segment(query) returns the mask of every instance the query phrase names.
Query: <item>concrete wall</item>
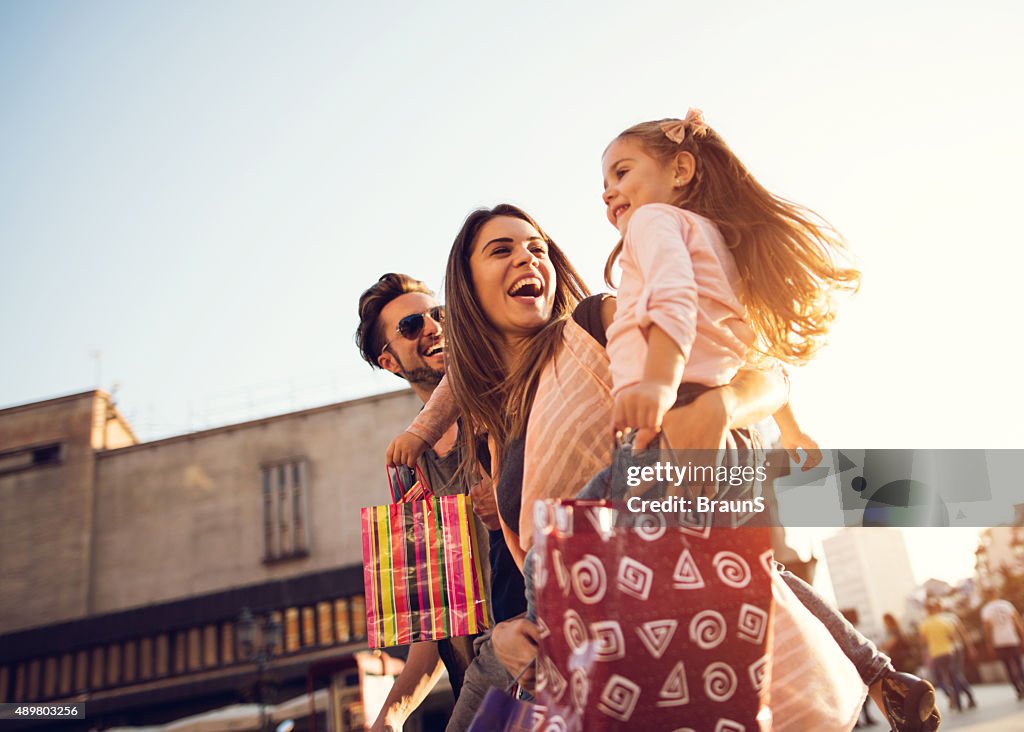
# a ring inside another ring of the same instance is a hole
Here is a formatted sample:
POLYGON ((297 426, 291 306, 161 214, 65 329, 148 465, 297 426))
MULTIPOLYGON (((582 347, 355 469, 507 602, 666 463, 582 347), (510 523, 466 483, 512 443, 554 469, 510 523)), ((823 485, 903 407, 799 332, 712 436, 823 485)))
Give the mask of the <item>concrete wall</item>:
POLYGON ((103 613, 361 562, 359 507, 387 501, 387 485, 383 464, 384 447, 414 416, 421 403, 410 391, 404 391, 100 453, 96 472, 97 498, 92 612, 103 613), (263 512, 260 465, 303 456, 308 462, 311 550, 308 557, 263 564, 263 512))
POLYGON ((95 391, 82 394, 0 410, 0 448, 2 452, 56 442, 63 443, 62 461, 58 464, 33 467, 0 476, 0 634, 27 627, 48 624, 84 616, 88 611, 90 544, 93 511, 94 453, 92 442, 95 426, 96 402, 104 397, 95 391))

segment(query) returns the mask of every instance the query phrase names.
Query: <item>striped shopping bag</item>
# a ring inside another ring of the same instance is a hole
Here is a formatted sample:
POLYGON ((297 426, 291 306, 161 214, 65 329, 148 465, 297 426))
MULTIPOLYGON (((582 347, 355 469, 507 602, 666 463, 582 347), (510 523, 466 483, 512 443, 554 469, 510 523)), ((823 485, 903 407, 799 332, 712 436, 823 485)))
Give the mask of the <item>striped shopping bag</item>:
POLYGON ((434 496, 425 500, 362 508, 361 512, 368 646, 378 648, 476 634, 492 624, 491 612, 473 519, 470 496, 465 495, 434 496))

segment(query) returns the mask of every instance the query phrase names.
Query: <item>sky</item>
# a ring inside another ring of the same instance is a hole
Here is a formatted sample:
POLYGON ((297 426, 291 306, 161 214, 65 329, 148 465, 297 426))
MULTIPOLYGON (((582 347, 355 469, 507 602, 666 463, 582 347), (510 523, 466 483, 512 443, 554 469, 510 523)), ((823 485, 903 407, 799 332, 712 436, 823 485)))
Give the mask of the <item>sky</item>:
POLYGON ((1019 131, 1024 99, 1018 91, 1024 52, 1017 38, 1022 12, 1015 3, 862 3, 637 2, 604 7, 582 2, 389 4, 234 2, 0 2, 0 307, 8 345, 0 366, 0 407, 102 386, 145 440, 401 387, 402 381, 362 364, 353 346, 357 295, 385 271, 409 271, 438 289, 452 237, 470 209, 508 201, 526 208, 559 243, 595 291, 617 234, 604 219, 599 160, 605 145, 626 125, 699 109, 764 185, 821 213, 846 237, 864 273, 862 291, 843 306, 828 349, 793 377, 792 402, 802 422, 821 444, 836 447, 1021 447, 1023 392, 1006 377, 1020 356, 1015 296, 1024 259, 1015 215, 1024 150, 1019 131))

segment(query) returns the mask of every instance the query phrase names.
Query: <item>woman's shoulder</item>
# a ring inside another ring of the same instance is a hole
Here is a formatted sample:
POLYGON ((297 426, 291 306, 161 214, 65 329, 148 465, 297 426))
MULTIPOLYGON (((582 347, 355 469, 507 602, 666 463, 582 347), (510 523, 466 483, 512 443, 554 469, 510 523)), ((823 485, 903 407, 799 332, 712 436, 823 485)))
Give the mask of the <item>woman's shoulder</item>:
POLYGON ((615 301, 614 296, 608 293, 599 293, 586 298, 579 303, 573 313, 573 320, 601 345, 605 346, 607 342, 606 327, 611 318, 606 318, 606 310, 614 314, 615 301))

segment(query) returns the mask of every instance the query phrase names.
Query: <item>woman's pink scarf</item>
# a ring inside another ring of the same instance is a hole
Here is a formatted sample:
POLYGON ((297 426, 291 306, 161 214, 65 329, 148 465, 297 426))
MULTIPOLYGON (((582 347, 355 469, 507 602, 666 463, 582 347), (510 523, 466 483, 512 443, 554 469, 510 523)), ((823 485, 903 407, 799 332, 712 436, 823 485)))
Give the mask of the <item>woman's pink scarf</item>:
POLYGON ((533 543, 533 504, 538 498, 574 498, 590 478, 611 463, 614 440, 611 428, 612 418, 611 374, 606 350, 574 320, 568 319, 564 328, 562 347, 542 370, 527 426, 519 533, 519 542, 525 552, 533 543))

